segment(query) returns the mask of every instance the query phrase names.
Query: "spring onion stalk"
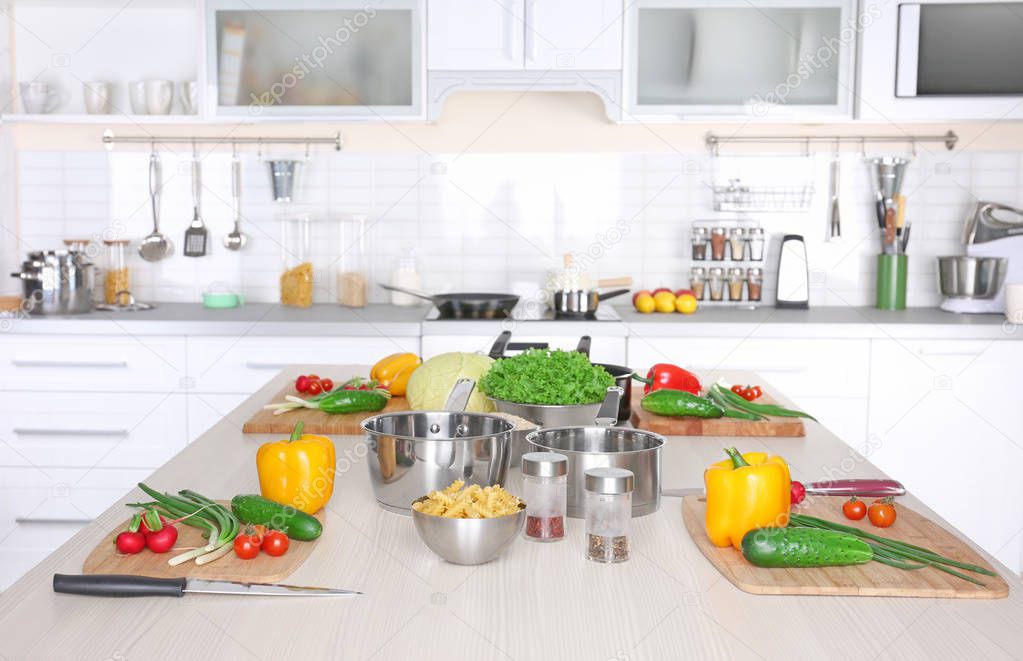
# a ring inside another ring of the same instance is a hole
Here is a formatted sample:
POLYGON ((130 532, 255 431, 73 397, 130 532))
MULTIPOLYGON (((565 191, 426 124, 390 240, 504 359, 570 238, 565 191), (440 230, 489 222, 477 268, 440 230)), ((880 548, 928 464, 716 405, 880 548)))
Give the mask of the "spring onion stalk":
POLYGON ((718 394, 733 407, 746 412, 769 416, 806 418, 816 421, 814 417, 804 412, 785 408, 775 404, 767 404, 751 402, 731 391, 722 380, 710 387, 709 392, 714 392, 718 394))
POLYGON ((208 541, 206 545, 186 552, 170 559, 168 564, 175 566, 193 559, 200 565, 206 564, 226 555, 231 550, 231 543, 237 535, 240 527, 239 521, 230 510, 219 503, 193 491, 185 490, 180 491, 177 496, 157 491, 140 482, 138 487, 153 499, 157 508, 170 515, 170 518, 180 519, 188 525, 203 529, 208 541))

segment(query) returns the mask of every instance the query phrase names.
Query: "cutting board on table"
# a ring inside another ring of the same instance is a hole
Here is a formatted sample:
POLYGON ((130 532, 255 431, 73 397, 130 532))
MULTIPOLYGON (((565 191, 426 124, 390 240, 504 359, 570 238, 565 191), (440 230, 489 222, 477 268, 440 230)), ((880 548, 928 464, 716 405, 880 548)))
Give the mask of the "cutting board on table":
MULTIPOLYGON (((764 437, 801 437, 806 435, 804 423, 800 418, 769 417, 762 421, 752 421, 729 418, 706 419, 691 417, 678 417, 657 415, 642 409, 640 403, 641 397, 634 396, 632 402, 632 412, 631 421, 634 427, 663 435, 743 437, 757 436, 764 437)), ((765 394, 757 403, 775 403, 772 399, 765 394)))
MULTIPOLYGON (((114 545, 115 538, 122 531, 127 529, 127 521, 104 537, 84 561, 82 571, 86 574, 119 574, 138 575, 162 578, 176 578, 183 577, 256 583, 268 583, 279 582, 294 572, 312 553, 317 541, 304 542, 291 539, 288 551, 283 556, 273 557, 261 552, 256 558, 245 560, 237 558, 232 550, 226 555, 205 565, 198 565, 193 561, 188 561, 176 566, 168 565, 169 559, 192 548, 206 545, 206 540, 202 538, 200 529, 180 523, 175 525, 178 531, 178 538, 174 549, 166 553, 157 554, 145 549, 139 553, 131 555, 118 554, 114 545)), ((323 525, 324 519, 324 509, 314 515, 323 525)))
MULTIPOLYGON (((778 595, 834 595, 980 599, 997 599, 1008 597, 1008 586, 1002 578, 964 572, 983 582, 986 586, 979 586, 931 567, 912 570, 902 570, 873 561, 865 564, 841 567, 780 569, 755 567, 747 562, 739 551, 732 547, 720 548, 713 545, 706 536, 705 525, 706 504, 702 496, 690 495, 683 499, 683 520, 688 531, 699 549, 723 576, 741 590, 755 594, 778 595)), ((840 497, 815 497, 812 503, 806 501, 793 511, 858 527, 878 535, 911 543, 956 560, 993 569, 981 556, 956 536, 917 512, 897 503, 898 518, 891 528, 875 529, 867 520, 849 521, 842 517, 841 506, 845 499, 840 497)))
MULTIPOLYGON (((350 414, 328 414, 318 410, 303 408, 276 415, 269 409, 262 409, 243 424, 243 433, 258 434, 278 434, 289 435, 298 421, 304 421, 304 433, 327 435, 362 435, 361 422, 367 418, 383 413, 409 410, 409 406, 405 397, 392 397, 385 408, 378 412, 366 412, 350 414)), ((284 402, 287 395, 301 396, 290 384, 272 397, 266 404, 284 402)))

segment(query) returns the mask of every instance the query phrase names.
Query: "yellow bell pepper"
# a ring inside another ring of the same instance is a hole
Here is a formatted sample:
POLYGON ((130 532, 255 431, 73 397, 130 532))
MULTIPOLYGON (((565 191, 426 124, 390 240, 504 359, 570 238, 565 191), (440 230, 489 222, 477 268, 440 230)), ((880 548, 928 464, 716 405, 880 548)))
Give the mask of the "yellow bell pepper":
POLYGON ((412 374, 421 364, 421 359, 414 353, 396 353, 383 358, 374 365, 370 372, 370 379, 377 381, 394 396, 405 396, 409 379, 412 374))
POLYGON ((299 421, 289 439, 264 444, 257 450, 256 460, 261 496, 312 515, 322 508, 332 496, 335 476, 335 449, 331 440, 325 436, 302 434, 303 423, 299 421))
POLYGON ((708 466, 704 475, 706 494, 706 530, 711 543, 720 547, 731 545, 739 549, 744 535, 751 529, 762 527, 783 527, 788 524, 791 499, 790 473, 784 460, 780 457, 759 452, 752 452, 740 455, 733 447, 725 450, 730 458, 708 466))

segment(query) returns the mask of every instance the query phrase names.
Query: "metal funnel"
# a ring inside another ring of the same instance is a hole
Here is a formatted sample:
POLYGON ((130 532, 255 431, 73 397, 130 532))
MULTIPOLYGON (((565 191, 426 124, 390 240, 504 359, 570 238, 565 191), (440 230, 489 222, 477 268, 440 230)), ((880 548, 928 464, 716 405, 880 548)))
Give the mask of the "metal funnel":
POLYGON ((302 162, 301 160, 271 160, 267 161, 270 176, 272 195, 275 202, 291 202, 293 195, 299 168, 302 162))
POLYGON ((884 201, 887 207, 893 205, 895 197, 900 194, 906 168, 911 161, 905 158, 897 157, 882 157, 871 159, 870 164, 872 175, 872 183, 876 197, 884 201))

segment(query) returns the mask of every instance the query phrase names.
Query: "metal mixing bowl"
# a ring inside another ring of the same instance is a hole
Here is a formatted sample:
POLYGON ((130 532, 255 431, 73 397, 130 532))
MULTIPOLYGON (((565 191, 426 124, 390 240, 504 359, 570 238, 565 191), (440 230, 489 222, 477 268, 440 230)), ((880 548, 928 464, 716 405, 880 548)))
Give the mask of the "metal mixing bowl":
POLYGON ((514 424, 498 416, 450 411, 414 411, 383 414, 366 419, 362 424, 369 446, 367 458, 372 485, 377 501, 385 510, 408 515, 412 501, 431 491, 443 489, 456 480, 483 486, 504 484, 509 463, 510 445, 514 424))
MULTIPOLYGON (((526 517, 524 502, 516 513, 500 517, 481 519, 469 519, 447 518, 425 514, 412 510, 412 516, 415 528, 423 542, 435 553, 448 562, 463 565, 476 565, 486 563, 498 557, 520 533, 526 517)), ((426 496, 416 500, 426 500, 426 496)))
POLYGON ((986 257, 946 256, 938 257, 939 275, 939 287, 942 295, 950 298, 967 299, 990 299, 997 295, 1005 279, 1009 262, 1006 258, 986 257))
POLYGON ((567 512, 570 517, 584 518, 585 484, 585 470, 601 467, 625 468, 633 472, 635 485, 632 497, 632 513, 634 517, 648 514, 659 510, 660 498, 661 451, 665 439, 660 435, 635 429, 618 427, 572 426, 574 427, 545 428, 532 433, 526 438, 536 450, 561 453, 568 457, 568 501, 567 512))
POLYGON ((591 404, 571 405, 554 405, 526 404, 497 399, 493 399, 496 407, 499 412, 511 414, 531 421, 542 427, 551 427, 581 425, 592 425, 601 406, 601 402, 591 404))

